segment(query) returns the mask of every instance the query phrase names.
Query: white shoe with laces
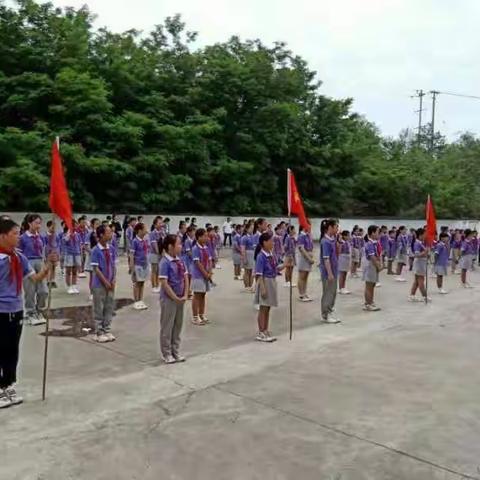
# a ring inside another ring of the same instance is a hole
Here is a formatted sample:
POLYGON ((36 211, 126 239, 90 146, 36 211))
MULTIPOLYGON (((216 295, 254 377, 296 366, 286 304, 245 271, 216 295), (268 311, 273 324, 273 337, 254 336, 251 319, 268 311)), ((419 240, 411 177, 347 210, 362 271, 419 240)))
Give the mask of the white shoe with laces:
POLYGON ((11 386, 6 388, 4 392, 8 397, 10 400, 12 405, 18 405, 22 403, 23 403, 23 398, 17 394, 15 387, 13 385, 11 386))
POLYGON ((345 288, 344 289, 340 289, 339 292, 340 295, 347 295, 351 294, 351 291, 350 291, 345 288))
POLYGON ((403 283, 407 282, 406 281, 406 279, 400 276, 396 276, 395 279, 395 281, 403 283))
POLYGON ((172 364, 176 363, 176 358, 171 355, 164 357, 164 360, 167 365, 168 364, 172 364))
POLYGON ((10 398, 6 393, 6 391, 2 389, 1 391, 0 389, 0 409, 5 408, 12 406, 12 403, 10 398))
POLYGON ((324 319, 324 322, 330 324, 336 324, 342 322, 332 313, 330 313, 327 317, 327 319, 324 319))
POLYGON ((449 293, 449 292, 445 290, 442 288, 443 289, 439 289, 438 293, 444 295, 449 293))

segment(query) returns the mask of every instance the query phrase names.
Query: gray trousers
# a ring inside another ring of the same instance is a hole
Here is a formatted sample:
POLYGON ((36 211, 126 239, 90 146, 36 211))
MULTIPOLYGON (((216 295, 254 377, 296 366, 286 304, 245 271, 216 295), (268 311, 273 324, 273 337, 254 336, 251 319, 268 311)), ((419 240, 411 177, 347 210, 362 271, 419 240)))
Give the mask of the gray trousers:
POLYGON ((327 318, 328 314, 332 312, 334 307, 337 293, 337 279, 335 278, 332 282, 326 279, 322 279, 322 285, 323 289, 321 301, 321 306, 322 318, 325 319, 327 318))
MULTIPOLYGON (((46 302, 48 294, 48 290, 46 280, 42 280, 41 282, 35 282, 28 277, 24 279, 23 284, 25 299, 25 309, 26 315, 42 310, 46 309, 46 302)), ((35 272, 38 273, 43 269, 44 263, 42 259, 29 260, 29 262, 35 272)))
POLYGON ((93 310, 96 330, 96 334, 99 335, 110 332, 112 319, 114 310, 114 292, 108 291, 103 287, 97 287, 92 289, 93 297, 93 310))
POLYGON ((180 338, 183 322, 184 308, 184 304, 178 304, 174 301, 168 298, 167 299, 161 298, 160 301, 161 306, 160 323, 160 345, 161 353, 164 358, 171 355, 175 356, 179 356, 180 338))

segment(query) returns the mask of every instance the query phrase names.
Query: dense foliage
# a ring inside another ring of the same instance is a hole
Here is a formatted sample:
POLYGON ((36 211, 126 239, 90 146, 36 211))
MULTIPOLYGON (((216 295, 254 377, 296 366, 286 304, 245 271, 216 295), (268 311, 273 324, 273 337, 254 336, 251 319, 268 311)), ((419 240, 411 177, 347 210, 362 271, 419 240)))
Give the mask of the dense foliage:
POLYGON ((373 125, 351 111, 351 99, 337 100, 322 95, 319 82, 304 60, 290 52, 282 42, 268 48, 259 40, 243 41, 233 36, 228 42, 195 49, 196 33, 187 31, 179 16, 168 18, 149 35, 133 30, 120 34, 92 28, 93 16, 86 8, 61 10, 49 4, 40 5, 30 0, 19 0, 15 9, 0 5, 0 209, 46 210, 48 201, 49 151, 53 138, 59 134, 75 210, 117 210, 279 214, 285 211, 286 167, 294 169, 309 215, 420 215, 427 192, 432 193, 441 216, 477 216, 479 202, 480 142, 470 135, 464 135, 457 143, 449 144, 437 136, 434 152, 429 153, 423 141, 419 144, 406 133, 397 139, 383 139, 373 125))

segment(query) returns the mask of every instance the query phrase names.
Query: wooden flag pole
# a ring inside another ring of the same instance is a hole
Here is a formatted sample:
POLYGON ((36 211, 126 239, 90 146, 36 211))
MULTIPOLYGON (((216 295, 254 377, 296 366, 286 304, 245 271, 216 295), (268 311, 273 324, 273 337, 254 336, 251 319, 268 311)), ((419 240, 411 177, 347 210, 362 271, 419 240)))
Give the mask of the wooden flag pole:
MULTIPOLYGON (((292 271, 292 276, 290 280, 289 291, 289 340, 292 340, 293 332, 293 303, 292 299, 293 293, 293 268, 292 271)), ((289 226, 291 221, 291 216, 289 214, 289 226)))
POLYGON ((46 315, 45 333, 44 352, 43 370, 42 393, 42 401, 46 400, 46 389, 47 375, 48 353, 49 329, 49 325, 51 314, 52 283, 50 277, 52 269, 52 265, 50 262, 50 267, 48 277, 48 297, 46 315))

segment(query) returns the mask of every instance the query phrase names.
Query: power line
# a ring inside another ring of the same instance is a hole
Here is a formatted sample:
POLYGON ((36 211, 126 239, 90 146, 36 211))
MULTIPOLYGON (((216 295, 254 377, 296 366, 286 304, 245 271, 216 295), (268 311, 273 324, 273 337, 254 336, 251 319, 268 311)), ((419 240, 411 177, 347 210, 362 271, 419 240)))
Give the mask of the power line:
POLYGON ((469 95, 456 93, 450 92, 437 91, 437 94, 439 94, 453 96, 473 99, 480 100, 480 96, 469 95))

